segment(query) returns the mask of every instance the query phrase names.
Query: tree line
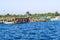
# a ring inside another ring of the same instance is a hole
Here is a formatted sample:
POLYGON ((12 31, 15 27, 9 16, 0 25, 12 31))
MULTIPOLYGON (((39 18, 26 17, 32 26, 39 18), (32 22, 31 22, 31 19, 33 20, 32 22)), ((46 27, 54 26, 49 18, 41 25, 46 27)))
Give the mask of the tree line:
POLYGON ((26 15, 18 15, 12 14, 14 15, 7 13, 9 14, 4 15, 0 15, 1 18, 2 16, 5 17, 27 17, 34 18, 43 17, 50 16, 55 17, 56 16, 60 16, 60 12, 59 14, 57 11, 54 13, 45 13, 41 14, 43 13, 36 14, 38 13, 33 14, 28 11, 24 14, 26 15))

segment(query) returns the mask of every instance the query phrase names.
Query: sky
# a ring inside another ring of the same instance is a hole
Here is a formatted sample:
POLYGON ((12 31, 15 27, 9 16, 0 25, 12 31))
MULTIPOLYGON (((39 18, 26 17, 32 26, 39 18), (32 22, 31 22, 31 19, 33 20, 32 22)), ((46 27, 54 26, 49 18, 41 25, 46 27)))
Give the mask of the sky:
POLYGON ((60 12, 60 0, 0 0, 0 14, 8 14, 6 13, 15 14, 25 14, 27 12, 25 11, 29 11, 31 14, 38 13, 44 13, 53 12, 57 11, 60 12))

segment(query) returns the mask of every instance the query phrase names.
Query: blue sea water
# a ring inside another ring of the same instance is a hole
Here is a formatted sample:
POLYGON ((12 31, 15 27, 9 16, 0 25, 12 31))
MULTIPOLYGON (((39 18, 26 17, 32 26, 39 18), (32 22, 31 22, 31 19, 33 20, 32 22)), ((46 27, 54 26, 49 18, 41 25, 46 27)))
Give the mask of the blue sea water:
POLYGON ((34 22, 30 23, 16 24, 0 24, 0 40, 60 40, 60 21, 55 21, 51 22, 34 22))

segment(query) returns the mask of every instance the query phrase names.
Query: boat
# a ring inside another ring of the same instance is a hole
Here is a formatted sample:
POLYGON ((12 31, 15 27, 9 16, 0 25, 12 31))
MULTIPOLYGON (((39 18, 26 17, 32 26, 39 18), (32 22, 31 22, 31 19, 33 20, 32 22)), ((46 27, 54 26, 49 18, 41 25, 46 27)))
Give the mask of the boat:
POLYGON ((14 24, 14 22, 10 22, 5 21, 5 22, 2 23, 6 24, 14 24))

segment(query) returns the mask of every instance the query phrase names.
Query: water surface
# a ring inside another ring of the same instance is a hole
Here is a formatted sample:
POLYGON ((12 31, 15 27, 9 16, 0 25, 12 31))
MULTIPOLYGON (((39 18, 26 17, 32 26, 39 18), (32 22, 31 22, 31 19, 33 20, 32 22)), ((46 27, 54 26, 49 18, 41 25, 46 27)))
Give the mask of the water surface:
POLYGON ((16 24, 0 24, 0 40, 60 40, 60 21, 56 21, 52 22, 34 22, 30 23, 16 24))

